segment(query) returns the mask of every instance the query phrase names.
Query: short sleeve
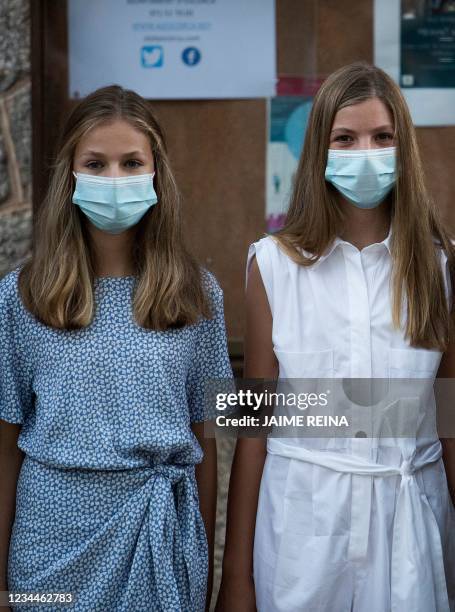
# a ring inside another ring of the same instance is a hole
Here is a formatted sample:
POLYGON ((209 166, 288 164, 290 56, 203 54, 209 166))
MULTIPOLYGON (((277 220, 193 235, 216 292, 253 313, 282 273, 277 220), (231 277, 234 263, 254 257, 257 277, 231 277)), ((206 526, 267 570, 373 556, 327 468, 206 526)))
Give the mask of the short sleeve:
POLYGON ((272 237, 267 236, 251 244, 248 251, 247 257, 245 283, 245 288, 247 287, 249 271, 252 263, 253 257, 256 256, 256 258, 263 283, 271 310, 273 313, 273 303, 272 299, 273 295, 273 268, 270 251, 272 237))
POLYGON ((204 281, 211 299, 213 318, 204 320, 199 323, 198 335, 194 352, 187 379, 187 397, 191 422, 200 422, 214 418, 214 414, 211 406, 207 404, 207 395, 208 385, 219 386, 223 387, 233 383, 233 373, 229 358, 224 315, 224 300, 223 291, 211 272, 205 271, 204 281))
POLYGON ((23 424, 32 406, 33 396, 31 380, 26 363, 19 354, 16 338, 17 325, 15 324, 14 309, 16 297, 16 270, 8 274, 0 280, 0 419, 17 424, 23 424))

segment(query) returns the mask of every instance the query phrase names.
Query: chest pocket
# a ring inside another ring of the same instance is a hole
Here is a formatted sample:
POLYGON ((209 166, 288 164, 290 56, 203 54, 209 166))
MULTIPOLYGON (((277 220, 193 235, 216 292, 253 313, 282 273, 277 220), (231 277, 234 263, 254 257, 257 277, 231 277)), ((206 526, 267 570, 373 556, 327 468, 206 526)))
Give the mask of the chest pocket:
POLYGON ((442 355, 442 351, 424 349, 410 348, 405 349, 389 349, 388 356, 388 369, 390 378, 435 378, 442 355))
POLYGON ((280 373, 280 378, 322 378, 333 377, 334 373, 334 362, 333 349, 329 348, 321 351, 293 352, 274 349, 277 358, 279 363, 280 373))

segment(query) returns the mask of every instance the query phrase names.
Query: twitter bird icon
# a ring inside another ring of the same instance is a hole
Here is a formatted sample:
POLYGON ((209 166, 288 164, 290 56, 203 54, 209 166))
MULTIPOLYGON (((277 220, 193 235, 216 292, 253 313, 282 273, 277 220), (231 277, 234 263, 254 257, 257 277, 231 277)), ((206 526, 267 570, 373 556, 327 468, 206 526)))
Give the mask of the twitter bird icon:
POLYGON ((163 66, 164 56, 163 46, 143 46, 141 49, 141 61, 142 67, 149 68, 158 68, 163 66))

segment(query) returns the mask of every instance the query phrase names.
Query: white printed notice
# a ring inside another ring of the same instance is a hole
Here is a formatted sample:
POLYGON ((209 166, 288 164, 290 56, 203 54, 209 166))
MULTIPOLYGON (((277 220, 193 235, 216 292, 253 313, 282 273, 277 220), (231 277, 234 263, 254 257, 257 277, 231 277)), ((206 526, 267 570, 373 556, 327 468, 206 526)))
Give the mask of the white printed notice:
POLYGON ((69 94, 71 98, 79 98, 102 86, 116 83, 134 90, 147 99, 193 99, 270 97, 276 92, 275 0, 68 0, 69 68, 69 94))

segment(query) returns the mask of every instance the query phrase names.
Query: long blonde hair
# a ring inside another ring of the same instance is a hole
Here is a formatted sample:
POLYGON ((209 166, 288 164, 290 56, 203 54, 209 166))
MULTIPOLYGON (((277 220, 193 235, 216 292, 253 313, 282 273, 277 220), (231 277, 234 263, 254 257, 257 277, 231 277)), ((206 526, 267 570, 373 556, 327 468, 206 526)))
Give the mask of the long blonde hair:
POLYGON ((96 126, 117 119, 125 120, 149 137, 155 165, 155 187, 159 203, 149 209, 137 225, 132 256, 136 274, 133 310, 136 322, 144 328, 159 330, 196 323, 200 316, 210 317, 212 313, 209 298, 204 289, 201 269, 184 244, 181 222, 180 196, 168 159, 164 135, 148 103, 136 93, 113 84, 95 91, 80 101, 68 116, 62 131, 46 197, 37 212, 32 236, 32 255, 23 265, 19 278, 19 288, 24 305, 38 320, 52 327, 62 329, 76 329, 88 326, 93 320, 95 306, 93 286, 95 277, 93 251, 83 212, 73 204, 74 178, 72 174, 73 160, 76 145, 87 132, 96 126))
POLYGON ((444 282, 434 237, 447 254, 452 285, 455 291, 454 274, 455 250, 436 208, 426 190, 415 132, 408 108, 399 88, 385 72, 364 62, 357 62, 341 68, 327 78, 316 95, 310 115, 303 149, 299 162, 289 208, 284 227, 274 234, 281 246, 293 260, 302 265, 312 265, 342 231, 344 216, 334 188, 326 182, 324 177, 331 130, 336 113, 342 108, 376 97, 386 105, 392 114, 397 144, 397 181, 390 198, 392 233, 391 248, 393 263, 392 281, 393 293, 392 313, 394 326, 399 328, 403 295, 407 296, 407 316, 405 335, 413 346, 446 350, 453 324, 445 295, 444 282), (304 249, 315 256, 307 257, 298 249, 304 249))

